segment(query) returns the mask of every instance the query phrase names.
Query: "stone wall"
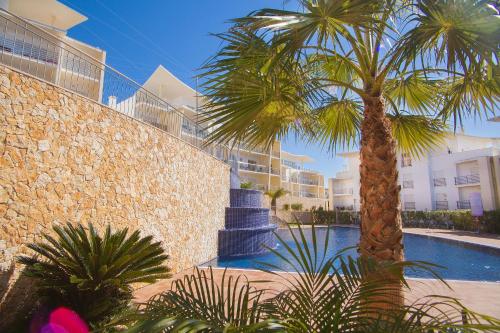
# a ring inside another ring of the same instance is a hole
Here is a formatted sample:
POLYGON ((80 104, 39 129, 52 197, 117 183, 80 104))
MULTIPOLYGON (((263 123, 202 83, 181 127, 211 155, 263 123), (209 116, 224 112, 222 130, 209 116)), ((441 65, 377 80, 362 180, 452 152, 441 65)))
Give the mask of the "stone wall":
MULTIPOLYGON (((216 257, 217 230, 224 227, 224 207, 229 206, 229 166, 168 134, 75 94, 0 66, 0 272, 10 270, 15 256, 25 252, 24 243, 40 240, 41 233, 50 231, 52 225, 68 222, 86 224, 90 222, 101 229, 109 223, 114 228, 140 229, 145 234, 151 234, 161 241, 171 258, 169 265, 175 272, 216 257)), ((0 295, 4 294, 6 282, 9 278, 0 278, 0 295)))

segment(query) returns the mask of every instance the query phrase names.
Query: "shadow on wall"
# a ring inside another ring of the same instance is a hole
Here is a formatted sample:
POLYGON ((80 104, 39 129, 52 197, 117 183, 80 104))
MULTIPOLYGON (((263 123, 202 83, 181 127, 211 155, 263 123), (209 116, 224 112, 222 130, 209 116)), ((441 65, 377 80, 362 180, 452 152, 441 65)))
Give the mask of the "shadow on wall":
POLYGON ((14 277, 15 269, 14 263, 6 270, 0 270, 0 332, 7 333, 24 332, 27 327, 29 319, 34 310, 39 305, 35 298, 34 285, 31 279, 22 275, 21 271, 19 277, 14 277), (9 281, 16 281, 9 286, 9 281))

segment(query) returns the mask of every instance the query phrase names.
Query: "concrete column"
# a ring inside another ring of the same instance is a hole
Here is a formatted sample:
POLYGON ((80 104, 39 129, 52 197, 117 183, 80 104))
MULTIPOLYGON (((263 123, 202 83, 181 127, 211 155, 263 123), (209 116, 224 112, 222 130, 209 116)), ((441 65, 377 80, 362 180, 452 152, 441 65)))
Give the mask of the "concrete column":
POLYGON ((495 209, 500 209, 500 157, 498 154, 497 156, 493 156, 490 161, 490 165, 491 167, 494 193, 494 197, 495 209))
POLYGON ((481 195, 483 206, 484 211, 494 210, 496 208, 494 190, 494 184, 492 175, 492 171, 490 163, 490 157, 479 157, 478 160, 479 171, 480 177, 481 195))

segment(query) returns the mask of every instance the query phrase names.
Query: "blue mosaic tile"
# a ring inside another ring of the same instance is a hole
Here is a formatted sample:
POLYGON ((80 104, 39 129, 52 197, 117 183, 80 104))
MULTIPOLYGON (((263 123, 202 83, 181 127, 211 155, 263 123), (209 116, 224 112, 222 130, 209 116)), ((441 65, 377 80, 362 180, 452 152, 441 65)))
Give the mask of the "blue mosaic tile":
POLYGON ((219 257, 227 257, 257 255, 267 253, 269 249, 276 247, 277 243, 274 232, 278 226, 269 223, 269 209, 262 207, 262 192, 254 190, 240 189, 230 189, 230 207, 226 208, 225 215, 225 230, 219 230, 218 249, 219 257))
POLYGON ((239 189, 230 189, 230 207, 253 207, 255 208, 262 207, 262 192, 257 190, 239 189))
POLYGON ((269 209, 264 208, 244 207, 227 207, 225 213, 225 229, 246 229, 257 228, 269 225, 269 209))
POLYGON ((277 243, 275 234, 272 232, 278 227, 275 225, 270 225, 266 227, 257 229, 243 229, 223 230, 219 230, 219 257, 223 258, 226 257, 256 255, 268 253, 269 248, 275 248, 277 243))

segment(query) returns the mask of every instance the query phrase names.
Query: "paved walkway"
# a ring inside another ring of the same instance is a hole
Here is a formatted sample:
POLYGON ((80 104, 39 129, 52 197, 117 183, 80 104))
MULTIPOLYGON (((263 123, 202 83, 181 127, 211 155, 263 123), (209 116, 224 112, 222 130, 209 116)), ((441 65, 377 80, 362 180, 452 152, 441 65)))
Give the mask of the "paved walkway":
MULTIPOLYGON (((500 283, 484 282, 452 281, 447 281, 452 289, 450 289, 437 280, 425 279, 408 279, 412 291, 406 297, 408 302, 413 301, 420 297, 428 295, 438 295, 454 297, 462 301, 463 304, 477 312, 500 318, 500 283)), ((283 290, 284 286, 280 281, 279 277, 271 274, 254 270, 242 270, 234 269, 227 272, 232 275, 245 275, 251 281, 267 281, 264 285, 266 289, 277 290, 283 290)), ((164 280, 137 290, 135 291, 135 302, 144 302, 153 296, 169 289, 171 285, 171 280, 164 280)), ((216 279, 220 279, 222 275, 223 269, 214 269, 216 279)), ((187 271, 176 274, 173 278, 181 278, 184 274, 188 274, 192 271, 187 271)), ((255 286, 263 285, 256 282, 255 286)))
POLYGON ((403 232, 407 233, 430 236, 447 239, 460 241, 475 244, 492 247, 500 249, 500 235, 486 234, 480 234, 472 232, 436 229, 410 228, 404 228, 403 232))

